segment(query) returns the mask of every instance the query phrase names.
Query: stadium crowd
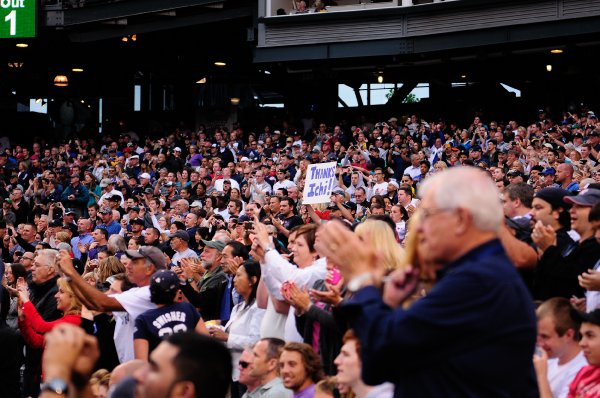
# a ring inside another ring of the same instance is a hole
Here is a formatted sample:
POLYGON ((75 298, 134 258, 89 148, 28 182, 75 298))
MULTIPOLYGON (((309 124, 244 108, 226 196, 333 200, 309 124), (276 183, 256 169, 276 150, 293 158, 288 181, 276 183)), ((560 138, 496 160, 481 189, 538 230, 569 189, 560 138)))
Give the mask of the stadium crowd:
POLYGON ((358 125, 320 123, 304 131, 289 125, 249 132, 241 125, 192 131, 182 128, 157 139, 129 132, 92 138, 72 137, 60 143, 36 140, 28 145, 14 144, 0 152, 0 236, 2 240, 0 306, 0 396, 5 397, 311 397, 600 397, 600 123, 592 110, 551 115, 542 108, 528 123, 491 121, 478 114, 468 126, 411 117, 358 125), (326 204, 303 204, 303 193, 311 164, 336 162, 335 185, 326 204))

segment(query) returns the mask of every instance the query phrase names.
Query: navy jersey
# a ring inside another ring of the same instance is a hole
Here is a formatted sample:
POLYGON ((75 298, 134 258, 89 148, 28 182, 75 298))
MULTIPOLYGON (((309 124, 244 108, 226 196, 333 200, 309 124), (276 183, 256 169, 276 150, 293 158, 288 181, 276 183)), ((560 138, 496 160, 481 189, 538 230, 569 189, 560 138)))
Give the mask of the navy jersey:
POLYGON ((194 330, 201 317, 199 313, 193 305, 188 302, 177 303, 160 308, 149 310, 137 317, 135 323, 134 339, 144 339, 149 341, 149 352, 152 352, 162 340, 172 334, 194 330))

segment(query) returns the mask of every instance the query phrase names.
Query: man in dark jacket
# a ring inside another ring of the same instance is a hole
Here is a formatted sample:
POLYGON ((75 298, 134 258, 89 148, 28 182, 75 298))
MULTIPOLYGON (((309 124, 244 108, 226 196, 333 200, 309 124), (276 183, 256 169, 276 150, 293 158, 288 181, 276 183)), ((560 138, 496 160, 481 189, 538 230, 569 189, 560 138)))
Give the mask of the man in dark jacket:
MULTIPOLYGON (((52 321, 61 317, 61 314, 57 307, 55 296, 58 290, 56 282, 58 278, 54 266, 57 252, 54 250, 47 249, 39 251, 34 260, 32 267, 32 282, 30 285, 31 296, 30 298, 40 316, 46 321, 52 321)), ((38 396, 39 390, 41 371, 41 360, 43 350, 26 347, 24 381, 24 390, 25 396, 38 396)))
POLYGON ((538 392, 532 360, 536 339, 536 319, 532 299, 499 240, 498 235, 503 216, 496 187, 490 177, 475 168, 461 167, 452 169, 430 178, 421 185, 422 200, 420 208, 421 220, 415 232, 420 238, 419 252, 425 264, 438 264, 440 275, 433 289, 406 309, 401 305, 411 296, 418 282, 419 269, 404 268, 394 271, 385 285, 383 298, 378 287, 384 270, 376 252, 338 222, 326 223, 319 231, 316 247, 319 254, 338 266, 354 296, 340 307, 362 343, 363 380, 371 386, 388 381, 395 384, 395 397, 538 397, 538 392))
POLYGON ((202 264, 205 270, 205 274, 201 276, 196 274, 199 280, 189 279, 185 279, 184 275, 180 273, 180 278, 183 278, 181 289, 188 301, 198 308, 202 315, 202 318, 206 321, 220 319, 220 315, 221 304, 224 292, 227 285, 227 277, 221 266, 222 254, 226 244, 220 241, 207 241, 203 240, 205 248, 201 256, 202 264), (196 284, 198 292, 191 286, 192 282, 196 284))

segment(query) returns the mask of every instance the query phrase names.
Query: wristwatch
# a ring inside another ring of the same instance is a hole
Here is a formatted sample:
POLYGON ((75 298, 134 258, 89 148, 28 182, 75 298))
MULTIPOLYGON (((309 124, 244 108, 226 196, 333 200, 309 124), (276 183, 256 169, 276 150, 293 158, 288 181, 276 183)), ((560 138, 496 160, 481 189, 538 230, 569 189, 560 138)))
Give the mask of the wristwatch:
POLYGON ((45 382, 41 384, 40 388, 42 392, 46 391, 54 393, 58 395, 67 395, 68 391, 68 383, 64 380, 59 378, 55 378, 45 382))
POLYGON ((348 290, 353 293, 357 291, 362 288, 364 283, 370 280, 373 280, 373 274, 370 272, 365 272, 351 278, 347 285, 348 290))

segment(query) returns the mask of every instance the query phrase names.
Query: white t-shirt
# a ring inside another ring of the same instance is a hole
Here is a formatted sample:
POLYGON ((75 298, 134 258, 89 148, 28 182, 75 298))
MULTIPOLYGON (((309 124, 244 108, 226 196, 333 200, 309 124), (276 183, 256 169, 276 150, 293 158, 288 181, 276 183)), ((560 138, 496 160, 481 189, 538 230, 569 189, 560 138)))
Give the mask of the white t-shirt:
POLYGON ((189 248, 188 248, 184 251, 180 252, 176 252, 173 256, 171 261, 173 264, 180 265, 179 263, 182 258, 198 258, 198 256, 196 252, 189 248))
POLYGON ((419 179, 421 175, 421 173, 420 166, 415 166, 417 167, 411 165, 404 170, 404 174, 406 174, 410 175, 413 180, 415 179, 419 179))
POLYGON ((285 333, 286 325, 288 314, 281 314, 276 311, 272 302, 271 296, 269 297, 267 307, 263 318, 260 327, 260 337, 263 338, 271 337, 280 339, 285 340, 285 333))
POLYGON ((293 182, 287 179, 284 179, 286 180, 280 182, 278 181, 274 184, 273 189, 273 191, 277 191, 277 189, 283 188, 288 189, 294 187, 296 187, 296 184, 293 182))
POLYGON ((387 187, 388 189, 388 183, 384 181, 384 182, 379 183, 375 184, 372 188, 372 194, 375 195, 380 195, 385 196, 388 192, 387 187))
POLYGON ((286 337, 292 338, 295 327, 295 319, 293 315, 288 323, 289 314, 280 314, 276 312, 271 299, 284 300, 280 290, 282 284, 286 281, 293 281, 299 289, 311 288, 317 280, 325 278, 327 274, 326 259, 324 258, 317 259, 312 265, 303 269, 298 268, 282 258, 280 254, 273 250, 266 253, 265 257, 261 266, 263 280, 269 292, 269 300, 264 318, 261 324, 261 338, 270 337, 275 337, 286 340, 286 337))
MULTIPOLYGON (((214 187, 216 191, 222 192, 223 190, 224 179, 219 179, 214 182, 214 187)), ((240 187, 238 182, 232 178, 227 179, 229 180, 231 184, 231 188, 235 188, 239 190, 240 190, 240 187)))
POLYGON ((151 309, 155 309, 156 305, 150 301, 150 292, 149 286, 133 288, 125 292, 110 296, 117 300, 125 310, 124 312, 114 312, 116 320, 114 335, 115 345, 121 363, 134 359, 133 348, 133 338, 135 321, 138 316, 151 309))
POLYGON ((558 365, 558 358, 548 359, 548 369, 547 376, 552 392, 554 398, 564 398, 568 395, 569 385, 573 380, 581 368, 588 365, 588 364, 581 350, 579 354, 570 361, 562 365, 558 365))

